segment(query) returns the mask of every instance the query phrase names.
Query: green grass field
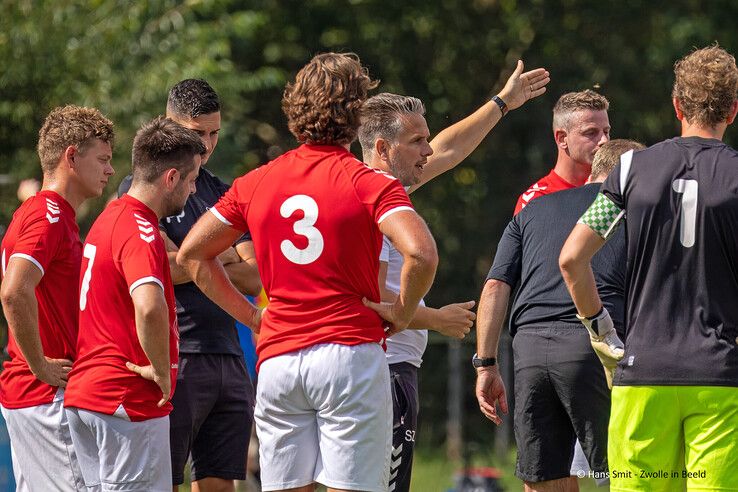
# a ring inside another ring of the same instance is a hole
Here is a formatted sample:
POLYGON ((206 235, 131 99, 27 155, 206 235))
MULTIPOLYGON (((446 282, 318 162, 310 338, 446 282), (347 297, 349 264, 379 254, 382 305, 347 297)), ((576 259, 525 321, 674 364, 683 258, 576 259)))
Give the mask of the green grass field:
MULTIPOLYGON (((460 471, 461 467, 447 460, 442 454, 421 452, 416 454, 413 469, 411 488, 412 492, 444 492, 451 489, 454 485, 454 475, 460 471)), ((519 491, 523 488, 522 483, 514 474, 515 456, 513 452, 503 459, 498 457, 478 455, 472 459, 471 467, 491 466, 498 469, 502 474, 502 483, 507 491, 519 491)), ((597 487, 593 479, 580 479, 579 483, 581 492, 609 492, 609 486, 597 487)))

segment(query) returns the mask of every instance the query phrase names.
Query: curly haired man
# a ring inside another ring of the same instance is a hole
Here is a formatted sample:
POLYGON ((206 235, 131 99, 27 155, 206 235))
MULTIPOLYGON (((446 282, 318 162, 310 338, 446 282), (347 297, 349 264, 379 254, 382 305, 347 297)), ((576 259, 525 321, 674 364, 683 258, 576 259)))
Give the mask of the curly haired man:
POLYGON ((676 116, 681 124, 681 136, 657 144, 643 151, 623 153, 619 164, 609 176, 592 206, 584 213, 562 249, 559 264, 581 320, 593 338, 605 342, 614 325, 595 288, 590 260, 622 222, 626 221, 627 258, 626 277, 625 347, 617 340, 594 347, 603 362, 620 360, 614 376, 608 450, 612 490, 738 490, 738 440, 734 439, 738 421, 738 277, 736 266, 738 223, 738 153, 720 140, 738 112, 738 70, 734 57, 716 45, 695 51, 676 62, 672 97, 676 116))
POLYGON ((315 56, 285 89, 282 105, 290 130, 301 145, 240 178, 214 207, 200 219, 182 244, 176 260, 186 268, 203 292, 236 318, 260 332, 257 348, 260 376, 256 399, 255 418, 259 440, 263 490, 313 491, 317 481, 332 490, 387 491, 393 418, 388 367, 382 347, 385 337, 406 327, 432 282, 438 260, 435 244, 423 220, 416 214, 400 182, 389 174, 371 169, 351 155, 348 148, 358 133, 360 111, 370 89, 376 86, 356 55, 328 53, 315 56), (246 301, 228 281, 216 257, 246 231, 252 234, 262 281, 270 302, 268 311, 260 312, 246 301), (379 302, 378 263, 383 234, 391 239, 405 259, 399 296, 385 312, 389 326, 362 301, 379 302))

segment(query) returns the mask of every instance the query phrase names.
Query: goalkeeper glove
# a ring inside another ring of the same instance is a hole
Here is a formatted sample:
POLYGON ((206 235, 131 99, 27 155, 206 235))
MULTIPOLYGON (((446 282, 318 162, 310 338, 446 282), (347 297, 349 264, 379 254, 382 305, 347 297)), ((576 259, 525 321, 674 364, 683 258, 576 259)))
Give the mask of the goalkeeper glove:
POLYGON ((608 312, 603 306, 599 312, 594 316, 590 317, 584 317, 577 315, 577 317, 589 332, 591 345, 603 365, 608 385, 611 389, 615 369, 618 361, 622 359, 624 355, 624 344, 619 338, 614 328, 613 322, 608 312))

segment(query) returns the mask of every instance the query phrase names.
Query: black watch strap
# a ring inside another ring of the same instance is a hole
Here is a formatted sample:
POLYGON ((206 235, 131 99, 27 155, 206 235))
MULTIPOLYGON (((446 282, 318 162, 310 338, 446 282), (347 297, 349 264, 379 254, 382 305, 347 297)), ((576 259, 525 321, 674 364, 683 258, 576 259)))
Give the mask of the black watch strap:
POLYGON ((488 367, 493 366, 497 364, 497 359, 494 357, 483 358, 479 358, 476 353, 472 358, 472 364, 474 368, 484 367, 488 367))
POLYGON ((508 108, 506 103, 497 95, 495 95, 490 99, 498 105, 500 109, 503 116, 508 112, 508 108))

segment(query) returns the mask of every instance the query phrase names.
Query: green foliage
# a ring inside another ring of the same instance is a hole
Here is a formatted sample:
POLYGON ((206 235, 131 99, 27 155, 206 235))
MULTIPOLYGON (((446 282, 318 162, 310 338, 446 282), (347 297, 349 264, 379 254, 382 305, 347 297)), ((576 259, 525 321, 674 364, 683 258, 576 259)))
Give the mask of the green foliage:
MULTIPOLYGON (((499 89, 519 57, 530 67, 546 66, 553 79, 546 95, 509 114, 461 167, 435 180, 412 197, 419 211, 428 221, 441 251, 441 263, 429 305, 476 298, 500 235, 511 214, 517 195, 554 164, 555 150, 550 129, 552 105, 562 92, 596 87, 610 99, 613 136, 639 139, 648 145, 677 133, 670 101, 673 62, 693 47, 718 41, 731 52, 738 52, 738 32, 733 24, 738 14, 738 3, 727 0, 678 2, 625 0, 618 2, 520 0, 352 0, 345 2, 326 0, 203 0, 130 2, 121 0, 0 0, 0 171, 14 179, 40 175, 34 149, 37 132, 46 113, 55 106, 70 103, 96 106, 115 121, 118 136, 114 159, 118 180, 128 174, 130 142, 140 123, 164 111, 167 89, 184 77, 206 77, 221 95, 224 109, 221 140, 210 165, 220 174, 233 177, 296 145, 281 114, 280 101, 285 82, 315 53, 332 50, 357 52, 375 77, 382 80, 381 90, 413 95, 425 100, 432 134, 467 115, 499 89)), ((436 444, 442 439, 445 414, 445 351, 439 346, 430 350, 423 376, 424 405, 422 441, 436 444)), ((491 425, 480 418, 472 392, 471 370, 468 375, 466 409, 474 426, 468 439, 484 441, 490 438, 491 425)), ((5 223, 15 206, 13 185, 1 185, 0 219, 5 223)), ((90 222, 103 203, 95 203, 86 220, 90 222)), ((735 142, 735 130, 729 130, 726 141, 735 142)))

